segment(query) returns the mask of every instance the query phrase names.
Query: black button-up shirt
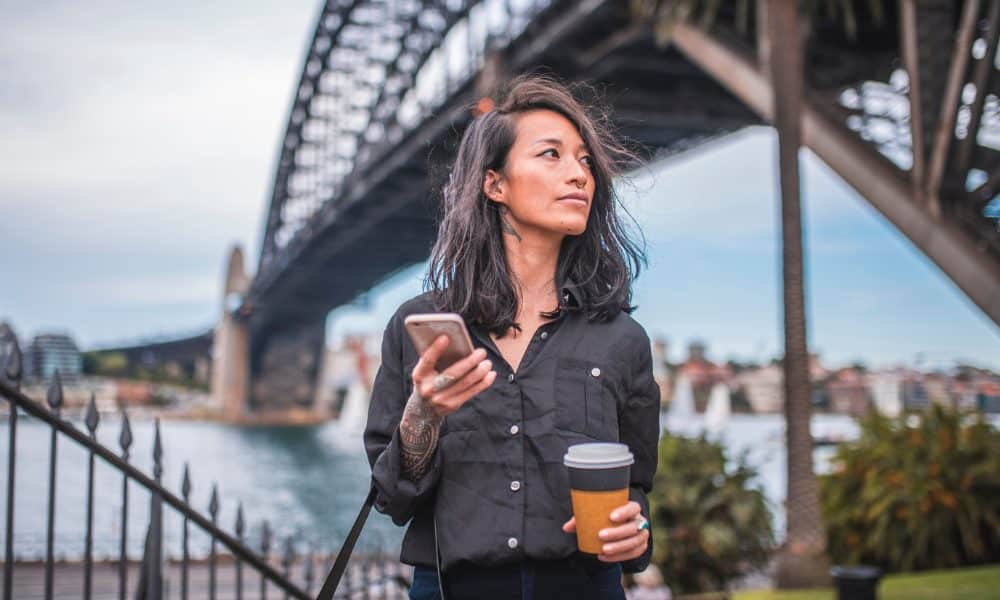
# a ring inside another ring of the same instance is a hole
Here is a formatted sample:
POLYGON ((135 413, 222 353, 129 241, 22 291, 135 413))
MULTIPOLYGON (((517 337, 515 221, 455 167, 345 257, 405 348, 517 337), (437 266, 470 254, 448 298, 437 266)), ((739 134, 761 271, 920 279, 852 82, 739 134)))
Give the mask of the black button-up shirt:
MULTIPOLYGON (((474 345, 486 348, 498 376, 491 386, 444 419, 431 469, 416 483, 402 476, 398 425, 412 388, 411 372, 419 358, 403 326, 408 314, 436 311, 427 293, 405 302, 387 324, 382 343, 382 361, 374 382, 364 440, 377 491, 376 510, 389 515, 398 526, 411 522, 403 538, 400 558, 405 564, 435 566, 433 518, 437 524, 443 571, 463 560, 485 566, 513 563, 526 556, 536 559, 560 559, 577 552, 575 534, 564 533, 560 526, 572 516, 568 472, 562 461, 569 445, 582 442, 607 441, 626 443, 636 459, 630 470, 630 499, 638 502, 646 519, 651 518, 647 497, 657 465, 659 429, 659 389, 653 377, 650 342, 644 329, 624 311, 609 322, 589 321, 581 311, 562 310, 559 317, 540 326, 534 335, 515 374, 483 327, 468 325, 474 345)), ((621 563, 625 573, 639 572, 649 564, 653 538, 643 556, 621 563)), ((578 303, 573 289, 562 290, 578 303)))

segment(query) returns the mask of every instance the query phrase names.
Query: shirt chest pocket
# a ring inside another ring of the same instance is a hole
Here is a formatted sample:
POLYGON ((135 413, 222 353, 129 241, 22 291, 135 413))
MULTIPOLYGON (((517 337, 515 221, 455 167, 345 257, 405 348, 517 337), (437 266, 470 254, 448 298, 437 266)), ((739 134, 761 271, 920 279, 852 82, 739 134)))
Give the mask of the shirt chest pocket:
POLYGON ((556 364, 554 381, 555 427, 583 434, 598 440, 607 441, 618 441, 617 412, 614 396, 604 383, 608 376, 603 366, 593 362, 561 357, 556 364))

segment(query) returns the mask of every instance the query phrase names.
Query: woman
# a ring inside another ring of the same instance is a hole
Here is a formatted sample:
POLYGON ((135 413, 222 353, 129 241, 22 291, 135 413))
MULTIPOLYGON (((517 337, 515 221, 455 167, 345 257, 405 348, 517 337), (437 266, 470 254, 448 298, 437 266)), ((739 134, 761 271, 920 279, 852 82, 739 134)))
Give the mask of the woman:
POLYGON ((365 441, 377 491, 376 508, 407 528, 400 559, 415 566, 410 599, 439 598, 439 584, 447 599, 526 598, 624 598, 620 575, 645 569, 651 553, 648 500, 657 461, 659 390, 653 378, 649 338, 630 316, 631 285, 645 257, 621 223, 611 179, 632 156, 559 83, 539 75, 516 78, 496 107, 475 119, 464 132, 443 198, 443 216, 430 264, 427 292, 402 304, 383 333, 382 363, 373 388, 365 441), (596 557, 577 552, 567 473, 562 460, 569 444, 609 440, 627 444, 634 456, 628 502, 610 515, 616 525, 603 531, 604 552, 596 557), (408 314, 439 311, 461 313, 478 350, 439 374, 433 366, 448 341, 443 335, 419 357, 405 333, 403 321, 408 314))

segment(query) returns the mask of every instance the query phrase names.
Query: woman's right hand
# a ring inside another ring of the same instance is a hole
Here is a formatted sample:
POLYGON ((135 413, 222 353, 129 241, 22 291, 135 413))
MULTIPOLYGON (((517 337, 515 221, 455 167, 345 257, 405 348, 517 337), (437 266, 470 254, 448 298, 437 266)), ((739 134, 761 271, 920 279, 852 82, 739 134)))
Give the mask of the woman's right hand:
POLYGON ((443 351, 449 344, 449 338, 441 334, 422 354, 411 375, 415 390, 426 400, 438 416, 444 417, 460 408, 464 403, 490 386, 496 378, 496 372, 492 370, 492 362, 486 359, 486 351, 480 348, 461 360, 455 363, 440 373, 433 368, 443 351), (450 383, 442 389, 436 391, 434 383, 439 374, 450 379, 450 383))

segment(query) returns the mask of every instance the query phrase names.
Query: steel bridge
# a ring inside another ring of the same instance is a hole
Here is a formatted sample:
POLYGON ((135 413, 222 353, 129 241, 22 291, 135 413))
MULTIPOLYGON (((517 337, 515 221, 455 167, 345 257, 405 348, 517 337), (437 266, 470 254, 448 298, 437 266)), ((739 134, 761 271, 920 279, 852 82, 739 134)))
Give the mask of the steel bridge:
MULTIPOLYGON (((320 11, 293 98, 277 158, 260 255, 252 278, 243 272, 242 257, 231 260, 225 314, 216 335, 216 385, 231 415, 312 405, 328 313, 397 271, 427 258, 436 231, 434 192, 475 102, 508 76, 527 71, 544 71, 568 80, 588 82, 604 96, 619 132, 653 158, 686 150, 749 125, 776 123, 774 99, 782 93, 781 83, 769 77, 781 51, 762 24, 766 0, 723 2, 712 16, 700 14, 710 2, 691 2, 694 20, 664 22, 659 2, 646 2, 655 10, 642 12, 625 0, 330 0, 320 11)), ((1000 188, 1000 78, 995 77, 1000 0, 905 0, 881 2, 813 3, 851 9, 828 14, 822 6, 802 18, 809 26, 803 49, 802 142, 831 167, 949 277, 994 322, 1000 324, 1000 235, 985 211, 1000 188)))

